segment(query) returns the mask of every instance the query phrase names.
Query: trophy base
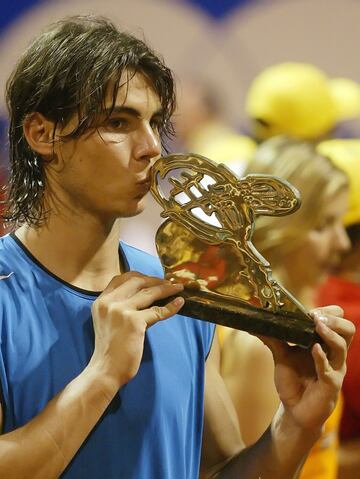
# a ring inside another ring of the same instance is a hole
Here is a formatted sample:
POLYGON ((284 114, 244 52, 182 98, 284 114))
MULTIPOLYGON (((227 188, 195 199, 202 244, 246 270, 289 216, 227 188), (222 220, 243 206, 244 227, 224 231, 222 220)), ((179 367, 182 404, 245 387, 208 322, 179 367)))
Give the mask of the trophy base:
MULTIPOLYGON (((180 295, 185 299, 185 303, 179 313, 193 318, 206 321, 236 329, 245 331, 251 334, 271 337, 306 348, 310 348, 315 342, 321 342, 320 338, 315 331, 315 325, 311 317, 304 314, 303 315, 287 311, 281 311, 275 312, 255 307, 249 304, 233 298, 217 294, 203 292, 194 294, 194 292, 185 290, 180 295)), ((159 305, 166 305, 170 298, 155 303, 159 305)))

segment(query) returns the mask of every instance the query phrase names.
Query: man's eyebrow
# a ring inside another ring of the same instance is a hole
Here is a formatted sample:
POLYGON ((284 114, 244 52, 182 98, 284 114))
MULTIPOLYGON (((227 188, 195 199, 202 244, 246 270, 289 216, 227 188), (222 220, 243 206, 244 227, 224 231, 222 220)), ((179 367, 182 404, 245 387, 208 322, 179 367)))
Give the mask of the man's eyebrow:
MULTIPOLYGON (((141 118, 141 113, 137 109, 130 107, 119 105, 115 105, 113 109, 107 109, 107 113, 110 114, 127 114, 133 116, 137 118, 141 118)), ((163 117, 163 110, 160 108, 159 110, 155 111, 152 117, 163 117)))

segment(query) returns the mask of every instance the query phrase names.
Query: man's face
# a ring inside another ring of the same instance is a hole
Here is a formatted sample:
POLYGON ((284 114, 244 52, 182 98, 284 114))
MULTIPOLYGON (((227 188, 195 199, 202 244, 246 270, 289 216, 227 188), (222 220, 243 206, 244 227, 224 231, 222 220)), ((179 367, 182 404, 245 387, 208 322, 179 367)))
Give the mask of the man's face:
MULTIPOLYGON (((96 216, 109 220, 136 215, 144 209, 144 198, 150 187, 149 176, 151 167, 161 152, 161 143, 158 129, 162 122, 161 102, 150 83, 142 74, 136 74, 126 86, 119 87, 114 110, 109 119, 100 124, 96 131, 91 131, 77 139, 55 142, 55 154, 60 156, 62 168, 48 168, 48 179, 50 187, 61 200, 60 207, 67 207, 76 214, 96 216)), ((65 134, 73 130, 78 119, 74 118, 60 133, 65 134)), ((105 103, 110 107, 111 101, 110 94, 105 103)))

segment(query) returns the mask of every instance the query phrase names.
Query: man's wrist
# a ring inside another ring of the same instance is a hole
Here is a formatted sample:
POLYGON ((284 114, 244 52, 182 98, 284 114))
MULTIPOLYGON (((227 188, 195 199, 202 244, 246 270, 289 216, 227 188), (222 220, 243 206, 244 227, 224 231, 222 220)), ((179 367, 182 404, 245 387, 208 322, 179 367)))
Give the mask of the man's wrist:
POLYGON ((88 380, 95 383, 98 390, 99 389, 110 402, 113 398, 119 389, 124 385, 126 381, 122 381, 114 374, 111 371, 107 366, 107 365, 101 362, 91 360, 83 372, 84 375, 87 376, 88 380))
POLYGON ((292 447, 300 452, 302 449, 305 455, 320 437, 323 431, 323 426, 315 427, 303 427, 297 423, 291 414, 286 410, 281 403, 277 411, 271 424, 271 435, 277 444, 281 445, 285 444, 287 449, 292 447))

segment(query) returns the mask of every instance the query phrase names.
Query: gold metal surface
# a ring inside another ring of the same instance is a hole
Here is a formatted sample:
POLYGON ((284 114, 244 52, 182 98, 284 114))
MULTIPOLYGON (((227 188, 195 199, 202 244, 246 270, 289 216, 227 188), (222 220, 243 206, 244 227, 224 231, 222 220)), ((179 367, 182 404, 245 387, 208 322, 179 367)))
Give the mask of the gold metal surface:
MULTIPOLYGON (((273 312, 277 323, 279 314, 284 321, 299 320, 312 332, 313 322, 302 305, 274 279, 269 263, 256 249, 251 241, 256 217, 260 215, 280 216, 290 214, 300 207, 300 197, 298 191, 285 180, 269 175, 249 175, 240 179, 225 166, 217 164, 206 158, 195 154, 174 154, 159 159, 152 169, 151 192, 163 209, 162 216, 167 219, 158 230, 155 239, 158 253, 167 278, 185 283, 185 298, 197 306, 206 305, 206 314, 211 314, 209 320, 221 324, 230 323, 221 316, 225 309, 232 314, 238 310, 239 318, 247 315, 261 319, 265 312, 273 312)), ((231 327, 267 334, 301 343, 310 339, 296 341, 296 336, 284 334, 282 327, 280 333, 272 327, 252 328, 235 319, 231 319, 231 327)), ((293 329, 292 323, 283 326, 293 329)))

